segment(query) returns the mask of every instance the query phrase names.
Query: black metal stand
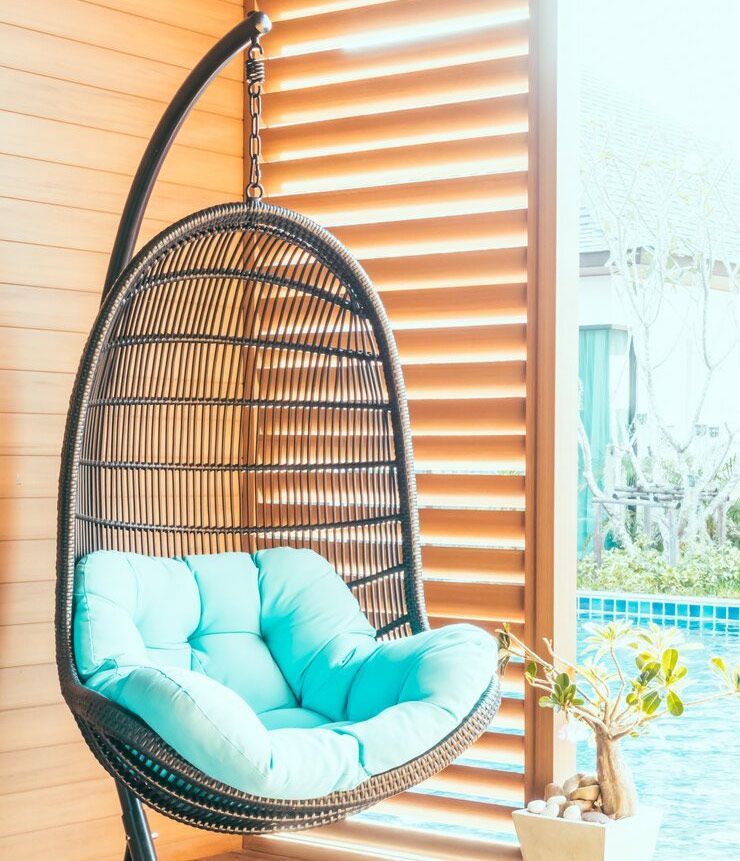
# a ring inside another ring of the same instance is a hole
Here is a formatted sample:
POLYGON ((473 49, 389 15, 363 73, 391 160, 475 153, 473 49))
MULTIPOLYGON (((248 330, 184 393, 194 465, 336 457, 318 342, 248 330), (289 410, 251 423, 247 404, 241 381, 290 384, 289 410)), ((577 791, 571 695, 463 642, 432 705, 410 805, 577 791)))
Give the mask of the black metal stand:
POLYGON ((126 849, 124 861, 158 861, 147 819, 140 801, 124 786, 116 780, 116 784, 122 811, 122 818, 126 835, 126 849))
POLYGON ((210 82, 229 61, 259 37, 269 32, 272 25, 268 16, 261 12, 253 12, 215 44, 189 74, 166 109, 149 142, 132 183, 122 214, 110 259, 103 294, 104 298, 133 255, 134 250, 145 210, 160 169, 177 133, 190 111, 210 82))
MULTIPOLYGON (((230 60, 261 36, 270 31, 272 25, 268 15, 255 11, 217 42, 189 74, 166 109, 156 128, 142 157, 124 207, 110 258, 103 294, 104 299, 118 276, 132 258, 146 206, 164 160, 183 122, 210 82, 230 60)), ((147 819, 139 799, 120 783, 116 782, 121 806, 127 844, 124 861, 158 861, 147 819)))

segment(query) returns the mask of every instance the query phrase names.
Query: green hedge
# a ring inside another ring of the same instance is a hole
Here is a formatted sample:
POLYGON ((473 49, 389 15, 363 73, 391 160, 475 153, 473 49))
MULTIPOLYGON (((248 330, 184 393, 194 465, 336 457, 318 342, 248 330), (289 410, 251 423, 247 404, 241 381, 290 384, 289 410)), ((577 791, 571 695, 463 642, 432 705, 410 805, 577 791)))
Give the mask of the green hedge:
POLYGON ((722 546, 708 545, 684 550, 678 563, 674 566, 668 565, 661 552, 654 549, 641 549, 631 553, 621 549, 606 550, 602 555, 602 567, 596 566, 593 556, 585 556, 578 562, 578 584, 580 588, 595 590, 658 593, 718 597, 740 597, 740 548, 728 543, 722 546))

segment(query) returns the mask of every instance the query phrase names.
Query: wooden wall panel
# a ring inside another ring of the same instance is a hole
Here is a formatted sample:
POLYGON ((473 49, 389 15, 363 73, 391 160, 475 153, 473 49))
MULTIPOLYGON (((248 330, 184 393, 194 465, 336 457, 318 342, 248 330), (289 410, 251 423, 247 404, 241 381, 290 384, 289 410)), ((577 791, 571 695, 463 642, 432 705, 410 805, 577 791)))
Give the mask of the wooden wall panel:
MULTIPOLYGON (((191 66, 217 38, 242 18, 242 4, 228 0, 7 0, 0 5, 0 803, 0 857, 28 861, 112 861, 123 856, 123 838, 113 784, 89 753, 60 695, 54 662, 53 608, 56 497, 59 455, 69 393, 84 341, 96 313, 108 255, 133 172, 166 103, 191 66)), ((221 201, 240 198, 243 172, 243 121, 241 64, 238 59, 224 71, 183 127, 156 188, 146 218, 142 241, 187 213, 221 201)), ((152 815, 162 861, 183 861, 235 849, 239 839, 196 831, 152 815)))

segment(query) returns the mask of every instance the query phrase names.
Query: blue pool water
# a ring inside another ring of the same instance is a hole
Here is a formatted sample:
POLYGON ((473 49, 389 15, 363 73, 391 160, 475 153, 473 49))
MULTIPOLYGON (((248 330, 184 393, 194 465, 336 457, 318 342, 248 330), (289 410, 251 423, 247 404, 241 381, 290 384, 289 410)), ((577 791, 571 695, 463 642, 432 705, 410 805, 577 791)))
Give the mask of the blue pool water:
MULTIPOLYGON (((727 699, 686 711, 679 719, 665 718, 657 722, 649 734, 637 739, 626 739, 623 743, 624 754, 632 769, 642 802, 664 809, 664 816, 655 861, 721 861, 740 859, 740 703, 727 699)), ((684 632, 686 640, 700 645, 702 649, 686 654, 686 660, 694 683, 686 690, 686 699, 694 699, 717 690, 714 674, 708 666, 709 657, 721 654, 730 665, 740 662, 740 637, 737 629, 713 626, 692 630, 688 626, 684 632)), ((594 749, 585 742, 578 742, 577 761, 579 771, 594 771, 594 749)), ((578 634, 579 653, 583 650, 585 621, 580 620, 578 634)))

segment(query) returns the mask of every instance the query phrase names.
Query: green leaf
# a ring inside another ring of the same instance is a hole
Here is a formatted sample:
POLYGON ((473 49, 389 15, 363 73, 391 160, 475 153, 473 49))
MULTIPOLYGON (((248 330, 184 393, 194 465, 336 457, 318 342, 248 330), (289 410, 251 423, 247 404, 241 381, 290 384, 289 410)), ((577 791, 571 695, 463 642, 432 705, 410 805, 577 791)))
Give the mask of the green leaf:
POLYGON ((664 674, 666 678, 670 677, 677 664, 679 655, 677 650, 674 648, 668 648, 663 652, 662 659, 662 666, 664 674))
POLYGON ((651 662, 646 664, 641 674, 640 679, 643 685, 646 685, 656 677, 660 671, 661 667, 657 662, 651 662))
POLYGON ((721 657, 716 656, 711 659, 711 664, 723 674, 727 675, 727 669, 726 665, 724 661, 721 657))
POLYGON ((556 704, 550 696, 541 696, 539 699, 539 706, 545 708, 553 708, 556 704))
POLYGON ((534 661, 530 661, 532 662, 528 663, 525 671, 525 675, 529 678, 534 679, 537 675, 537 665, 534 661))
POLYGON ((644 696, 641 701, 641 707, 643 712, 647 715, 653 715, 659 706, 662 698, 660 693, 656 691, 652 691, 644 696))
POLYGON ((635 662, 639 670, 643 670, 644 666, 648 663, 652 661, 652 656, 646 652, 642 652, 635 657, 635 662))
POLYGON ((678 717, 684 712, 684 706, 679 696, 673 691, 669 691, 667 698, 667 708, 671 715, 678 717))
POLYGON ((685 665, 678 665, 673 673, 673 677, 674 681, 679 681, 687 675, 688 671, 688 667, 685 665))
POLYGON ((566 690, 571 683, 570 678, 568 674, 563 672, 558 675, 555 681, 556 686, 562 689, 562 690, 566 690))

